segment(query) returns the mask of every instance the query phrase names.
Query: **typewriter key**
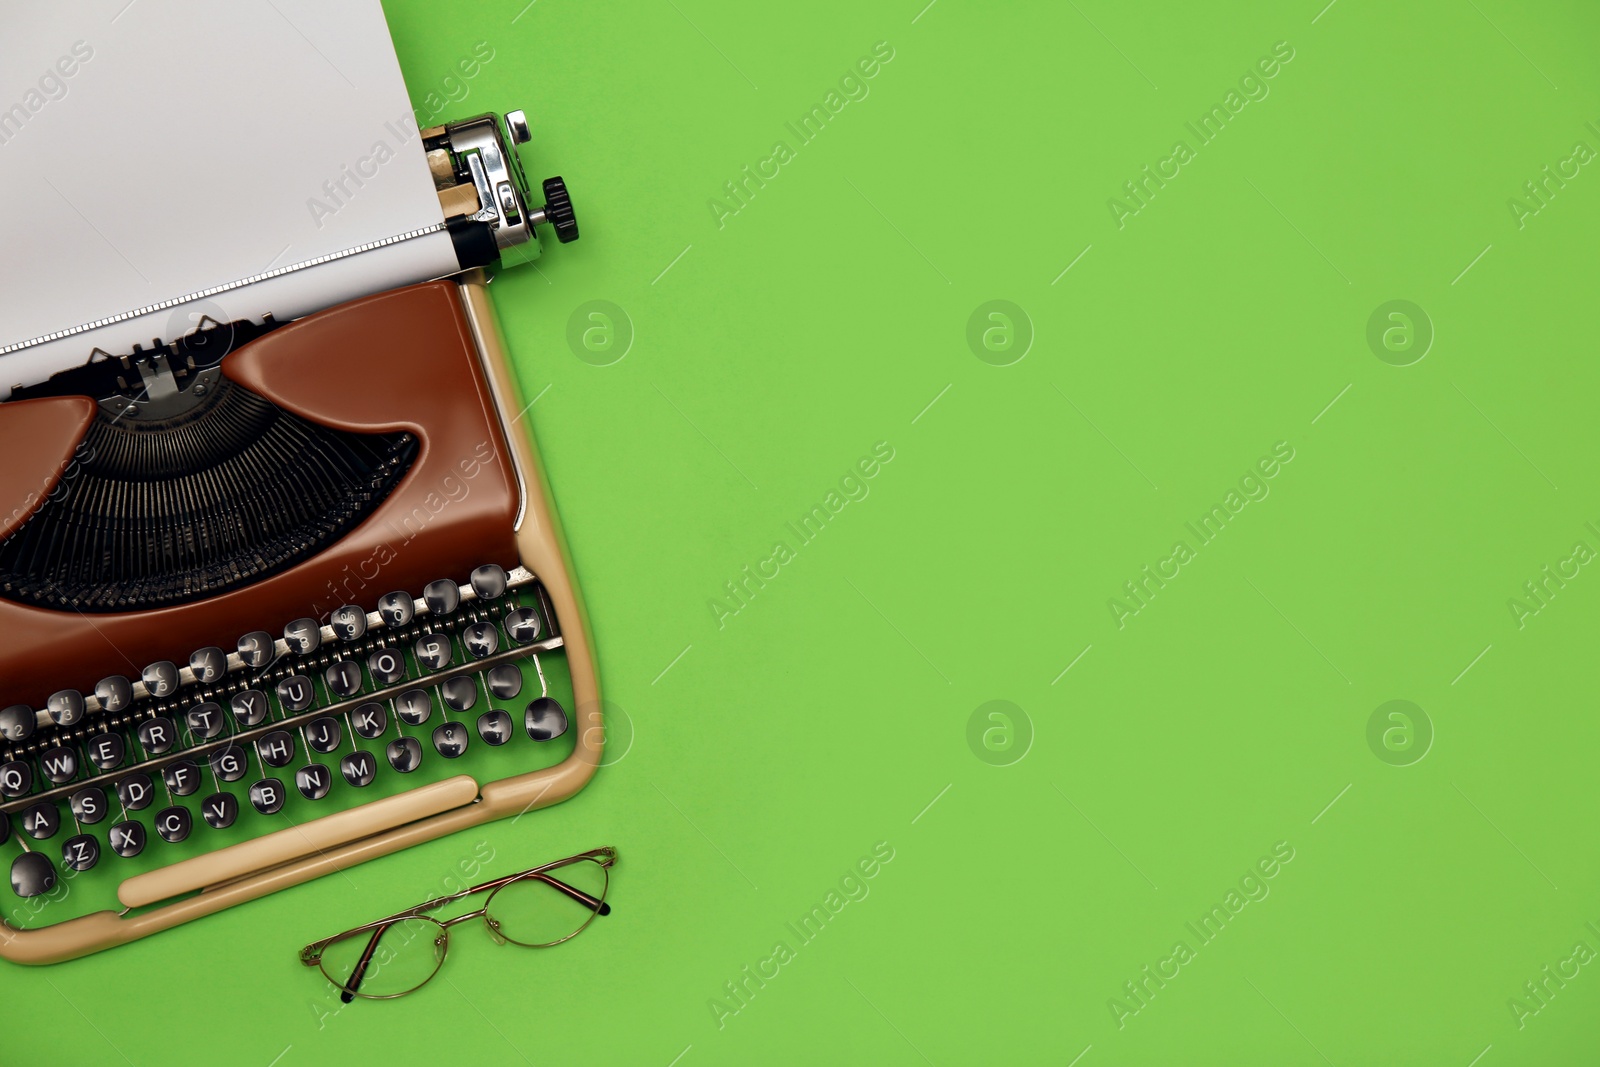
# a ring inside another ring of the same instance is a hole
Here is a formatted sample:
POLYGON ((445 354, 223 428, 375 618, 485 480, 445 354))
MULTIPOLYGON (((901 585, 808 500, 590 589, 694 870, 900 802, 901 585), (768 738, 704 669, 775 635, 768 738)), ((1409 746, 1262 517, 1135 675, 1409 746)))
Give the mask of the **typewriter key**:
POLYGON ((56 886, 57 877, 54 867, 49 858, 38 852, 26 852, 14 859, 11 868, 11 882, 13 890, 19 897, 30 898, 47 893, 56 886))
POLYGON ((103 820, 108 812, 107 799, 102 788, 95 786, 87 786, 71 794, 69 804, 75 821, 80 824, 93 825, 103 820))
POLYGON ((287 624, 284 630, 284 639, 290 651, 300 655, 308 655, 316 651, 320 647, 321 639, 320 625, 314 619, 302 618, 287 624))
POLYGON ((164 717, 156 717, 145 721, 139 725, 136 732, 141 745, 149 756, 163 754, 172 748, 177 739, 177 731, 172 721, 164 717))
POLYGON ((449 709, 459 712, 469 711, 475 706, 478 693, 478 688, 475 678, 470 676, 459 676, 447 680, 439 686, 442 699, 449 709))
POLYGON ((478 659, 487 658, 499 650, 499 632, 492 624, 479 623, 468 627, 463 636, 464 643, 470 655, 478 659))
POLYGON ((269 712, 269 704, 265 694, 256 690, 249 690, 234 695, 231 699, 230 704, 235 721, 242 728, 254 727, 265 721, 269 712))
POLYGON ((21 760, 0 764, 0 795, 10 798, 21 797, 30 792, 33 782, 33 772, 31 766, 21 760))
POLYGON ((265 779, 257 782, 250 786, 249 797, 252 806, 260 813, 264 815, 274 814, 281 810, 285 797, 282 781, 275 779, 265 779))
POLYGON ((330 617, 330 626, 341 641, 348 642, 359 641, 367 632, 367 613, 357 605, 346 605, 335 610, 330 617))
POLYGON ((219 705, 213 702, 206 702, 189 709, 185 714, 185 720, 193 737, 204 740, 210 740, 220 736, 224 727, 224 720, 222 710, 219 705))
POLYGON ((295 776, 296 785, 303 796, 313 801, 322 799, 328 794, 332 779, 328 769, 325 765, 314 764, 299 768, 295 776))
POLYGON ((190 812, 184 806, 174 805, 161 811, 155 818, 155 826, 159 835, 169 843, 180 843, 188 838, 192 827, 192 818, 190 812))
POLYGON ((430 612, 435 615, 450 615, 460 606, 460 589, 453 581, 439 580, 430 583, 425 587, 424 596, 430 612))
POLYGON ((163 769, 164 782, 170 794, 177 796, 191 796, 198 788, 202 780, 200 771, 196 762, 191 759, 182 759, 163 769))
POLYGON ((149 806, 154 796, 153 786, 148 775, 142 772, 136 772, 118 780, 115 787, 121 807, 129 811, 141 810, 149 806))
POLYGON ((202 817, 211 828, 220 830, 229 828, 236 821, 239 810, 238 800, 230 793, 218 792, 204 799, 201 803, 202 817))
POLYGON ((490 691, 494 697, 503 700, 515 699, 521 692, 523 685, 522 669, 516 664, 503 664, 490 670, 487 677, 490 691))
POLYGON ((177 690, 180 680, 179 670, 172 661, 159 661, 146 667, 141 676, 145 686, 151 696, 159 699, 169 696, 177 690))
POLYGON ((132 683, 125 677, 118 675, 105 678, 97 684, 94 691, 103 711, 112 714, 117 714, 127 709, 133 701, 132 683))
POLYGON ((403 590, 383 595, 379 602, 378 610, 385 623, 392 628, 399 628, 408 625, 415 616, 415 604, 413 598, 403 590))
POLYGON ((388 719, 386 708, 374 702, 361 704, 352 714, 353 727, 356 733, 364 739, 371 740, 378 738, 386 731, 388 719))
POLYGON ((342 730, 339 720, 328 715, 313 720, 306 729, 306 739, 311 748, 320 753, 330 753, 339 748, 342 741, 342 730))
POLYGON ((421 765, 421 745, 414 737, 403 737, 388 743, 386 754, 392 767, 402 773, 409 773, 421 765))
POLYGON ((396 700, 396 713, 402 721, 409 725, 420 725, 426 722, 432 711, 432 700, 428 692, 417 688, 403 692, 396 700))
POLYGON ((102 772, 113 770, 121 764, 126 754, 126 744, 122 734, 107 733, 94 736, 87 743, 86 749, 89 760, 102 772))
POLYGON ((134 858, 143 851, 146 840, 145 829, 141 823, 131 820, 117 824, 110 828, 109 839, 112 850, 121 858, 134 858))
POLYGON ((293 735, 282 729, 267 734, 256 741, 258 755, 265 764, 275 768, 284 767, 293 760, 295 751, 293 735))
POLYGON ((497 565, 486 565, 473 570, 471 577, 471 584, 478 597, 484 600, 497 600, 506 593, 508 580, 505 570, 497 565))
POLYGON ((47 703, 47 710, 53 722, 59 726, 72 726, 81 720, 85 712, 85 703, 82 694, 76 690, 62 690, 49 697, 47 703))
POLYGON ((208 758, 214 774, 222 781, 231 783, 243 777, 248 768, 248 758, 245 750, 236 744, 230 743, 222 748, 212 752, 208 758))
POLYGON ((100 847, 97 839, 93 835, 80 834, 63 841, 62 854, 64 865, 77 872, 87 871, 96 865, 100 857, 100 847))
POLYGON ((245 666, 255 669, 263 668, 270 664, 274 658, 275 642, 269 632, 257 631, 245 635, 238 640, 237 650, 245 666))
POLYGON ((469 733, 462 724, 455 722, 448 722, 433 731, 432 739, 435 749, 447 759, 453 759, 463 755, 468 749, 469 733))
POLYGON ((363 751, 357 751, 343 757, 340 764, 341 773, 349 784, 356 787, 365 787, 375 779, 377 769, 376 762, 370 753, 363 751))
POLYGON ((59 811, 52 802, 40 802, 29 807, 23 812, 21 823, 23 830, 30 836, 36 839, 48 839, 56 833, 60 826, 61 819, 59 811))
POLYGON ((280 681, 276 687, 276 694, 284 711, 291 714, 306 710, 315 699, 315 690, 310 679, 302 675, 295 675, 280 681))
POLYGON ((539 742, 550 741, 563 735, 568 727, 567 715, 558 701, 549 697, 541 697, 531 702, 528 706, 525 718, 525 727, 530 739, 539 742))
POLYGON ((77 776, 78 757, 75 750, 57 746, 43 753, 39 757, 40 766, 45 777, 52 783, 58 785, 71 781, 77 776))
POLYGON ((540 616, 533 608, 518 608, 507 614, 504 625, 509 636, 520 645, 532 644, 538 638, 541 628, 540 616))
POLYGON ((430 670, 439 670, 449 666, 452 661, 452 647, 448 637, 430 634, 426 634, 418 638, 414 647, 415 656, 420 665, 430 670))
POLYGON ((490 746, 499 746, 504 744, 511 738, 514 728, 510 715, 503 711, 495 710, 481 715, 478 720, 477 729, 480 737, 490 746))
POLYGON ((32 736, 36 728, 37 722, 35 710, 29 705, 15 705, 0 711, 0 739, 16 742, 25 740, 32 736))
POLYGON ((340 697, 349 697, 359 693, 363 682, 363 675, 360 667, 357 663, 346 660, 339 660, 329 665, 325 671, 325 681, 329 690, 340 697))
POLYGON ((393 685, 405 677, 406 669, 404 657, 399 651, 380 647, 368 656, 368 668, 375 682, 381 686, 393 685))
POLYGON ((225 653, 218 647, 209 647, 194 652, 190 657, 190 667, 197 681, 203 684, 210 684, 223 677, 227 669, 227 661, 225 653))

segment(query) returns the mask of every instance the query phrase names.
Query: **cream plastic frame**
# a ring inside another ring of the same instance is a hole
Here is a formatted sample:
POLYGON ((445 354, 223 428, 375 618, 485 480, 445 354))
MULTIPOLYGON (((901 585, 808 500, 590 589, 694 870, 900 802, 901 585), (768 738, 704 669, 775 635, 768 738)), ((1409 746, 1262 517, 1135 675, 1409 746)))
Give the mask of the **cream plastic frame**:
MULTIPOLYGON (((603 756, 604 730, 599 683, 590 631, 580 592, 572 576, 565 541, 530 432, 512 424, 524 409, 486 291, 487 282, 480 270, 459 277, 457 289, 477 347, 521 489, 523 505, 515 533, 521 564, 541 579, 560 623, 574 691, 575 749, 560 765, 483 784, 464 804, 396 826, 392 819, 362 819, 363 808, 353 808, 302 824, 300 855, 286 837, 275 834, 231 847, 236 851, 263 843, 260 869, 207 887, 188 897, 138 911, 102 911, 33 930, 19 930, 0 920, 0 957, 21 964, 46 964, 70 960, 114 947, 345 868, 474 826, 558 803, 574 795, 590 782, 603 756), (336 819, 336 833, 318 832, 336 819)), ((404 813, 408 802, 424 812, 437 807, 425 798, 467 794, 461 787, 472 779, 460 776, 386 798, 384 810, 404 813)))

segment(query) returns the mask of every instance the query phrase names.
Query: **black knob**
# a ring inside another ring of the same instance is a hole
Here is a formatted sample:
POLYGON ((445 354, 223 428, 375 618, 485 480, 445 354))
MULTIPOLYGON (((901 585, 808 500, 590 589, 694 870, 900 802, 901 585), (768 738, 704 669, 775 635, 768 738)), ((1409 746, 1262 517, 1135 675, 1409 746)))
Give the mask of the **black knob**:
POLYGON ((544 180, 543 189, 546 200, 544 211, 547 221, 553 225, 558 239, 561 243, 569 243, 579 238, 579 229, 575 213, 565 183, 561 177, 557 176, 544 180))

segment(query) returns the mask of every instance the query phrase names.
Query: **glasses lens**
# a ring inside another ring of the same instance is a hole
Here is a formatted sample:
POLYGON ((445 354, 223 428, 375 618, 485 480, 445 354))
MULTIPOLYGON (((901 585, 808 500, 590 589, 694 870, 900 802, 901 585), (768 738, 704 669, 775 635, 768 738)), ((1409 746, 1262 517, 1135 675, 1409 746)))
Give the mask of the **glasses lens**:
POLYGON ((446 954, 448 934, 439 923, 427 918, 409 918, 391 923, 372 932, 358 934, 333 943, 324 950, 320 964, 322 971, 337 986, 362 997, 379 998, 398 996, 412 991, 424 984, 436 973, 446 954))
POLYGON ((544 877, 529 877, 502 887, 493 894, 486 908, 486 918, 509 941, 529 947, 544 947, 569 939, 587 926, 596 916, 598 910, 545 878, 557 881, 597 902, 604 902, 608 887, 608 871, 598 862, 586 859, 544 872, 544 877))

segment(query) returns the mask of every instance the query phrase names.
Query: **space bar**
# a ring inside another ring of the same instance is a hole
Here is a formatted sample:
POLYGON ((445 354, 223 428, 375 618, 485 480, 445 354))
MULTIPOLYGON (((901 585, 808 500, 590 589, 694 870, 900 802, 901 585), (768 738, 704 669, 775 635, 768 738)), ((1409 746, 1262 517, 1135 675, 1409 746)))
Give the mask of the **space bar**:
POLYGON ((117 894, 122 904, 130 908, 141 907, 262 870, 472 803, 481 789, 473 777, 462 775, 294 826, 123 880, 117 894))

